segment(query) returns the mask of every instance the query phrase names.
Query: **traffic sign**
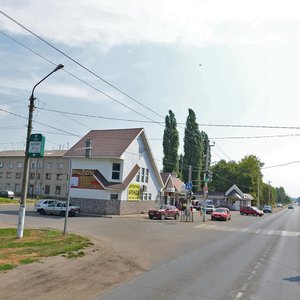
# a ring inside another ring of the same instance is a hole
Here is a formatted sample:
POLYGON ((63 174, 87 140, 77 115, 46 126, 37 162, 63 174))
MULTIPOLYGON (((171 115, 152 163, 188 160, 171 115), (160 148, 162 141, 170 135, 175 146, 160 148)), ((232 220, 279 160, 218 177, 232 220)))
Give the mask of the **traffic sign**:
POLYGON ((189 182, 185 183, 185 187, 187 191, 188 190, 191 191, 193 186, 192 182, 189 182))

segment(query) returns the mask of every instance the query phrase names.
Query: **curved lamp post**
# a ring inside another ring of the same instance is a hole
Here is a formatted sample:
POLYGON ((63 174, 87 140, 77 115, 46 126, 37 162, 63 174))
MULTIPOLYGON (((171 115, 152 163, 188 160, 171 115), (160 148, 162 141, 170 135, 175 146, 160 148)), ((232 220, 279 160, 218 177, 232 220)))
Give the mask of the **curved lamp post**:
POLYGON ((27 191, 28 179, 29 153, 28 155, 29 149, 29 140, 31 135, 32 129, 32 123, 34 107, 34 99, 35 101, 34 94, 35 88, 52 74, 57 71, 63 68, 65 66, 62 64, 58 64, 56 68, 41 80, 33 87, 31 95, 29 99, 30 102, 29 107, 29 114, 27 130, 26 146, 24 164, 23 172, 22 187, 21 197, 20 202, 19 213, 17 233, 17 238, 20 239, 23 237, 24 226, 25 216, 26 203, 27 191))

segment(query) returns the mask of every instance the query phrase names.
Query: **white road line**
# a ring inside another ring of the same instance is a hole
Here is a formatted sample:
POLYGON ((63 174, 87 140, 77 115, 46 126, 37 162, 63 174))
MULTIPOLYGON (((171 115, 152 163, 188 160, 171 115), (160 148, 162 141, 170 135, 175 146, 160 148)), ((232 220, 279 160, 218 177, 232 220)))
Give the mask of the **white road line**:
POLYGON ((245 228, 234 227, 221 225, 205 224, 202 224, 194 226, 194 228, 207 229, 212 230, 216 230, 234 232, 240 232, 251 233, 269 235, 278 235, 290 237, 300 237, 300 232, 287 231, 277 230, 257 229, 253 229, 245 227, 245 228))

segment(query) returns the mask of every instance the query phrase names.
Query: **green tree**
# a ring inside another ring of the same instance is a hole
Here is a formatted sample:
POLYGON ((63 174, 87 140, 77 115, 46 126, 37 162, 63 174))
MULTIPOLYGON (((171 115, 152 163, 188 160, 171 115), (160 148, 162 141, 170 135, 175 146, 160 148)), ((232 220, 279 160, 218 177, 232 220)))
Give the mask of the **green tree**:
POLYGON ((191 174, 191 178, 193 185, 193 190, 200 190, 201 185, 201 181, 200 177, 201 175, 201 171, 204 165, 203 158, 203 149, 204 147, 200 132, 196 120, 196 116, 193 110, 189 108, 189 112, 186 123, 184 139, 183 173, 183 179, 186 183, 189 178, 189 165, 192 169, 191 174))
POLYGON ((177 174, 179 170, 178 163, 178 158, 179 138, 179 134, 177 128, 177 124, 176 119, 174 114, 170 109, 169 111, 169 115, 166 116, 165 121, 165 128, 163 138, 163 151, 164 155, 163 160, 163 171, 166 172, 170 172, 175 171, 177 174))
POLYGON ((236 184, 236 182, 238 171, 238 165, 235 161, 231 161, 227 162, 224 160, 220 160, 219 162, 212 167, 213 179, 209 186, 210 191, 224 191, 224 192, 230 188, 233 184, 236 184))

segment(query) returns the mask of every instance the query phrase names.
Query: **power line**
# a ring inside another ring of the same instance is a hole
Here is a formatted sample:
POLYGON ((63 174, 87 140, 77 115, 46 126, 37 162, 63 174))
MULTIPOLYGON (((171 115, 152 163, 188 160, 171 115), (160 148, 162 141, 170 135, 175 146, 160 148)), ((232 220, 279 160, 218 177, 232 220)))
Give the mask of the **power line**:
POLYGON ((270 166, 260 168, 262 169, 268 169, 272 168, 281 167, 293 164, 300 163, 300 161, 293 161, 291 162, 286 163, 277 165, 270 166))
POLYGON ((117 87, 112 84, 96 73, 83 65, 59 49, 43 38, 26 27, 8 15, 2 11, 0 11, 1 14, 34 36, 55 50, 76 64, 88 72, 108 85, 127 97, 136 103, 137 103, 154 114, 160 117, 164 118, 165 117, 161 115, 155 111, 148 107, 142 103, 121 90, 117 87))

